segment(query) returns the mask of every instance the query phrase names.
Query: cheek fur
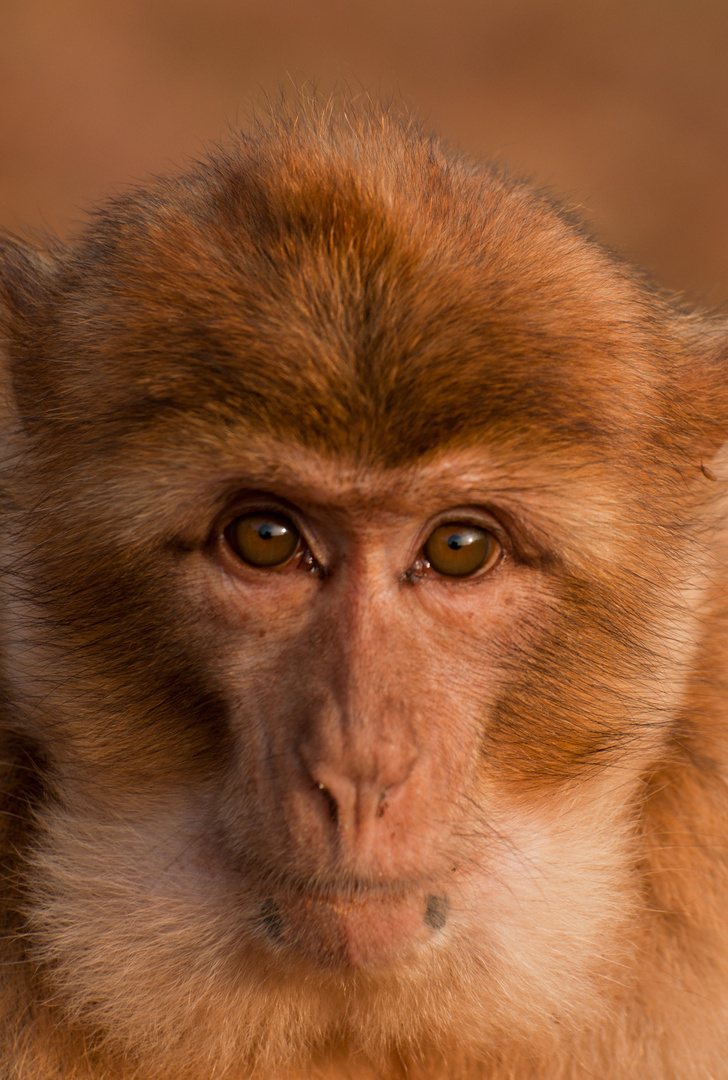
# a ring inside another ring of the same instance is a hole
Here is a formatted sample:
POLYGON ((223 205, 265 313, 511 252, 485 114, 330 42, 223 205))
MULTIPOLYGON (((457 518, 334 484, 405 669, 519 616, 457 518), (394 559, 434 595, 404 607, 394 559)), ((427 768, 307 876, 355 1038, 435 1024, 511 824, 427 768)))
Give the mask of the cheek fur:
MULTIPOLYGON (((34 954, 75 1022, 99 1024, 111 1030, 117 1047, 148 1046, 168 1061, 196 1060, 197 1047, 212 1043, 220 1066, 242 1060, 272 1076, 307 1047, 324 1046, 341 1028, 341 975, 323 968, 312 985, 309 972, 269 954, 261 914, 265 902, 257 883, 226 862, 225 847, 210 845, 214 799, 207 796, 192 815, 188 806, 157 807, 154 817, 104 821, 54 814, 43 827, 33 863, 43 884, 30 896, 30 921, 35 941, 34 954), (219 1021, 229 1010, 237 1018, 233 1029, 219 1021)), ((626 870, 633 838, 619 806, 605 817, 604 802, 581 797, 566 814, 545 807, 542 815, 504 807, 482 819, 453 878, 448 925, 442 935, 407 965, 347 979, 347 1039, 375 1061, 406 1030, 415 1045, 429 1030, 442 1044, 497 1047, 520 1035, 527 1038, 553 1022, 569 1029, 603 1007, 603 983, 622 965, 635 908, 635 884, 626 870), (388 1011, 380 1008, 382 996, 397 1005, 388 1011)))

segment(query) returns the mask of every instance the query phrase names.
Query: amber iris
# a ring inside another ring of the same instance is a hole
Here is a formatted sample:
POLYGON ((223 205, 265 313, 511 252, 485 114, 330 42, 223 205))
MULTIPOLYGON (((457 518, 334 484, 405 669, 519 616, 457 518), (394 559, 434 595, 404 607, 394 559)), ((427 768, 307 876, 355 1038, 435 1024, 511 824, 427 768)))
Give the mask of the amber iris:
POLYGON ((449 522, 435 528, 424 545, 424 554, 432 569, 442 575, 452 577, 465 577, 490 568, 496 564, 501 554, 501 545, 495 536, 489 530, 473 524, 458 522, 449 522))
POLYGON ((282 515, 257 512, 243 515, 235 519, 225 530, 225 536, 230 547, 241 560, 252 566, 264 568, 281 566, 289 561, 298 549, 300 540, 298 530, 289 519, 282 515))

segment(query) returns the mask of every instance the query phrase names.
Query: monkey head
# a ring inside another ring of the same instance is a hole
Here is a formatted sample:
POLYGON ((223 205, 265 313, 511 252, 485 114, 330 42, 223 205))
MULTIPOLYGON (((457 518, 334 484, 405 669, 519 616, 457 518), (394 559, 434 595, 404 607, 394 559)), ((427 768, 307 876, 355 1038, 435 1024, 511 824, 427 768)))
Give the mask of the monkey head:
POLYGON ((713 614, 716 554, 709 540, 719 492, 709 468, 725 430, 719 330, 682 312, 593 241, 558 202, 492 167, 473 168, 401 119, 372 115, 344 121, 281 117, 184 174, 109 201, 76 241, 39 250, 9 239, 3 245, 4 428, 3 686, 12 826, 5 844, 7 927, 30 986, 17 1060, 63 1061, 70 1075, 159 1078, 326 1076, 557 1076, 528 1063, 604 1038, 644 992, 639 979, 658 949, 650 842, 667 813, 654 781, 672 762, 718 755, 712 727, 687 720, 705 634, 720 634, 713 614))

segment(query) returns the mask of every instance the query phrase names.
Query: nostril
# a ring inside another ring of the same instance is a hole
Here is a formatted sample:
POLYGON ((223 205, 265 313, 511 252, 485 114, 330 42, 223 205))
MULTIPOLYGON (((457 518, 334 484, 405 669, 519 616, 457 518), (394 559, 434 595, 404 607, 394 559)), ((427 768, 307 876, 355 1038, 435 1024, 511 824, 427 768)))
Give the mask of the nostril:
POLYGON ((355 754, 354 750, 347 750, 346 754, 326 748, 311 747, 304 743, 297 748, 301 771, 299 780, 308 794, 305 804, 309 813, 316 814, 320 822, 327 819, 343 832, 365 828, 387 816, 391 816, 394 803, 399 800, 406 786, 415 762, 415 755, 385 749, 375 752, 355 754))
POLYGON ((338 802, 328 789, 325 784, 319 781, 315 781, 316 787, 321 793, 325 800, 329 817, 334 824, 338 824, 339 816, 338 802))

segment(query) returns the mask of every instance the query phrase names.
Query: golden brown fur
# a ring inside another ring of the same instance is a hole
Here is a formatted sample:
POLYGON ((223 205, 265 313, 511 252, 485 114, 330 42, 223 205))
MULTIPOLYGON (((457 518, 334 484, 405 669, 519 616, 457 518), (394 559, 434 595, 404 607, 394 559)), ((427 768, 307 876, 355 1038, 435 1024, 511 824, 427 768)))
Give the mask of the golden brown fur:
POLYGON ((592 241, 558 204, 494 168, 475 169, 391 114, 311 108, 275 118, 179 179, 163 180, 106 204, 75 243, 40 251, 7 237, 0 247, 3 375, 3 943, 0 1064, 2 1080, 367 1080, 402 1076, 414 1080, 722 1080, 728 1076, 728 685, 726 501, 728 413, 725 326, 682 311, 592 241), (493 570, 464 580, 437 576, 420 553, 437 521, 483 521, 505 553, 493 570), (229 523, 259 507, 290 516, 312 549, 279 570, 250 569, 230 547, 229 523))

